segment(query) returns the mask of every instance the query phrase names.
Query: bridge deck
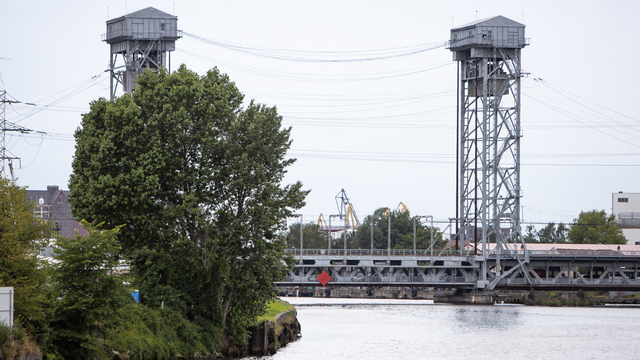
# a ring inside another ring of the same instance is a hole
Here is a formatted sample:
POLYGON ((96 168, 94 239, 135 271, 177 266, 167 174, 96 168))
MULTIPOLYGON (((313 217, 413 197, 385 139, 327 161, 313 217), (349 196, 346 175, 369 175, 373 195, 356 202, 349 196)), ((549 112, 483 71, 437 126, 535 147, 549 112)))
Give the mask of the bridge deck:
POLYGON ((315 249, 301 250, 290 249, 290 253, 298 259, 298 263, 286 279, 276 285, 285 286, 320 286, 318 276, 324 271, 331 277, 327 286, 354 286, 359 287, 382 286, 409 286, 432 287, 560 289, 623 290, 640 290, 640 284, 638 268, 640 264, 640 251, 583 250, 513 251, 497 255, 489 254, 486 259, 482 256, 459 251, 435 252, 433 256, 427 250, 386 250, 332 249, 315 249))

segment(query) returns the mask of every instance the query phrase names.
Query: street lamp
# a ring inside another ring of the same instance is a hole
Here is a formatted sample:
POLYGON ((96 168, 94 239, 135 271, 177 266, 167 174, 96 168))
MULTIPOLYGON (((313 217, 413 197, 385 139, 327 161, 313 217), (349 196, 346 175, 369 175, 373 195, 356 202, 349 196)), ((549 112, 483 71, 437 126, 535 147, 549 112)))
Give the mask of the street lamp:
POLYGON ((333 214, 335 215, 329 215, 329 234, 328 247, 329 253, 331 250, 331 237, 332 239, 331 233, 332 229, 331 228, 331 219, 336 217, 340 217, 340 215, 339 215, 333 214))
MULTIPOLYGON (((291 214, 291 217, 299 217, 300 219, 300 247, 301 251, 300 255, 302 255, 303 236, 303 230, 302 226, 303 226, 302 220, 303 215, 301 214, 291 214)), ((288 238, 285 238, 285 246, 288 247, 288 242, 286 239, 288 238)))
POLYGON ((416 215, 413 219, 413 225, 414 255, 416 251, 416 219, 419 219, 418 220, 422 218, 429 219, 431 220, 430 233, 430 241, 431 257, 433 257, 434 248, 433 247, 433 216, 431 215, 422 216, 416 215))
POLYGON ((299 216, 300 220, 300 255, 302 258, 303 252, 303 214, 294 214, 295 216, 299 216))

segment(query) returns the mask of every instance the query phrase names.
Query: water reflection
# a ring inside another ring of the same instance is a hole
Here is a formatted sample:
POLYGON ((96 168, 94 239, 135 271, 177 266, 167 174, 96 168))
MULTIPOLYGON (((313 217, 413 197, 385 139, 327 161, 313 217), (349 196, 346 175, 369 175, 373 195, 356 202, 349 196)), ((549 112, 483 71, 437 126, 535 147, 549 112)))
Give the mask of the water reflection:
POLYGON ((282 349, 274 356, 260 359, 286 360, 383 359, 436 359, 467 360, 471 357, 477 360, 486 359, 589 359, 638 359, 638 353, 636 344, 640 343, 640 332, 632 331, 640 322, 640 309, 570 308, 557 308, 514 306, 474 306, 433 304, 427 301, 374 300, 362 299, 305 299, 287 298, 298 307, 298 318, 302 326, 302 338, 282 349), (499 339, 508 339, 509 346, 484 346, 495 343, 499 339))
POLYGON ((511 308, 507 309, 495 306, 490 306, 472 307, 456 307, 454 313, 455 320, 459 322, 458 326, 462 331, 469 332, 473 332, 480 329, 501 330, 506 330, 514 326, 518 326, 522 325, 520 317, 520 311, 516 308, 511 308))

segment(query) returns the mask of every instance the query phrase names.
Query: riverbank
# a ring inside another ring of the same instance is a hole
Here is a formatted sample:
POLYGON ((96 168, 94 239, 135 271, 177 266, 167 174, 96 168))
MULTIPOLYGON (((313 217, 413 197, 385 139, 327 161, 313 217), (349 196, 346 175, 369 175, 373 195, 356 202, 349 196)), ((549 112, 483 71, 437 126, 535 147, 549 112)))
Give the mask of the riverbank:
POLYGON ((607 304, 630 305, 640 305, 640 296, 636 295, 622 294, 599 291, 545 291, 523 290, 501 290, 464 294, 458 293, 452 289, 416 288, 402 287, 358 288, 344 287, 291 287, 279 289, 279 296, 284 297, 346 298, 373 299, 401 299, 432 300, 437 303, 476 304, 490 305, 496 303, 529 305, 536 306, 598 306, 607 304))
POLYGON ((222 343, 221 354, 225 357, 236 358, 250 356, 262 356, 274 354, 281 348, 301 336, 301 327, 297 317, 297 312, 294 306, 282 300, 277 300, 268 305, 266 314, 258 319, 255 325, 248 329, 251 335, 246 346, 238 347, 231 347, 226 344, 222 343))

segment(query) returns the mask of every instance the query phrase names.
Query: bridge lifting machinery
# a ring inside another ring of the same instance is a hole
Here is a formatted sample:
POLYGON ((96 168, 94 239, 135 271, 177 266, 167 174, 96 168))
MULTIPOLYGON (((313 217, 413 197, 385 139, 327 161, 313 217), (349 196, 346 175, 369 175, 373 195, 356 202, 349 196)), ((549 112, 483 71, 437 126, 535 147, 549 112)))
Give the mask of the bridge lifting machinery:
MULTIPOLYGON (((468 289, 512 289, 625 291, 640 290, 640 252, 633 249, 563 249, 531 250, 522 240, 520 224, 520 141, 522 134, 520 123, 520 101, 521 51, 529 42, 524 36, 524 25, 500 16, 496 16, 452 29, 449 48, 458 64, 457 214, 455 220, 456 233, 452 241, 462 240, 462 246, 474 242, 473 251, 444 250, 435 257, 422 250, 311 249, 300 255, 300 263, 279 286, 309 286, 318 284, 318 278, 326 270, 332 285, 364 287, 397 286, 412 286, 468 289), (488 243, 489 237, 495 237, 496 244, 488 243)), ((343 190, 336 198, 342 201, 345 217, 350 205, 343 190)))
POLYGON ((490 17, 452 29, 449 47, 458 66, 457 177, 456 237, 464 244, 474 242, 474 249, 481 249, 484 262, 479 284, 488 285, 486 258, 495 255, 495 267, 498 280, 504 276, 501 255, 506 259, 517 259, 520 268, 528 261, 515 248, 526 248, 521 235, 520 216, 520 201, 522 194, 520 183, 520 140, 522 136, 520 121, 520 84, 523 73, 521 69, 521 49, 529 44, 524 35, 526 26, 501 16, 490 17), (488 241, 490 237, 495 237, 496 247, 489 255, 488 241))

